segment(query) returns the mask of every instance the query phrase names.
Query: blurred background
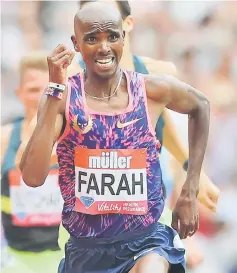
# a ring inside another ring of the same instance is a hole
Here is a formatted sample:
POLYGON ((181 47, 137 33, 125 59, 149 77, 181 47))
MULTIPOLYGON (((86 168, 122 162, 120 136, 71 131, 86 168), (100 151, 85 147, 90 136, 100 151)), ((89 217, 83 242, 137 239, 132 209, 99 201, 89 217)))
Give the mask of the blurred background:
MULTIPOLYGON (((195 240, 204 256, 204 261, 198 268, 189 272, 196 273, 237 273, 237 233, 236 229, 237 221, 236 213, 237 209, 237 2, 225 1, 221 2, 169 1, 137 1, 131 1, 132 13, 135 18, 135 29, 132 34, 132 50, 135 54, 173 62, 177 66, 179 78, 199 89, 207 95, 211 103, 211 128, 204 169, 221 191, 217 214, 207 213, 203 215, 199 232, 195 236, 195 240)), ((52 51, 60 42, 71 46, 70 36, 73 32, 73 17, 77 8, 77 2, 63 1, 2 1, 1 6, 1 90, 2 104, 1 117, 3 125, 23 115, 23 109, 15 95, 15 90, 19 82, 18 63, 22 56, 32 50, 40 49, 52 51)), ((171 113, 180 136, 187 146, 187 120, 183 115, 171 113)))

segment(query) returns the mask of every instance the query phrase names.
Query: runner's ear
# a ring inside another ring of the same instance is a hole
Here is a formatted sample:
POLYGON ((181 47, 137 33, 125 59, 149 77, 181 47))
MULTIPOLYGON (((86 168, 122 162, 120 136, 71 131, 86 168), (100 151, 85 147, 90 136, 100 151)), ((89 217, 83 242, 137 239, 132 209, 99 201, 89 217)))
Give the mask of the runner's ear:
POLYGON ((128 32, 128 33, 132 31, 134 27, 134 18, 130 15, 126 17, 123 21, 123 29, 126 31, 124 32, 128 32))
POLYGON ((76 52, 80 52, 80 47, 78 45, 77 40, 75 35, 72 35, 71 38, 71 40, 74 46, 74 48, 76 52))

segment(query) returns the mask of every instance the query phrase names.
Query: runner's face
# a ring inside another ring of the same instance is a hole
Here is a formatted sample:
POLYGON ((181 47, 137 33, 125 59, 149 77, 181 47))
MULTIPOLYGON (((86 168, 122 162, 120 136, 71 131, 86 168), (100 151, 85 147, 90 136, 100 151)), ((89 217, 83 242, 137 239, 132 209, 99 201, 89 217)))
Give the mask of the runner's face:
POLYGON ((38 104, 42 93, 46 86, 48 82, 48 71, 45 71, 37 69, 32 68, 28 68, 22 73, 22 77, 20 86, 17 90, 17 94, 19 98, 22 102, 26 108, 35 108, 35 110, 37 110, 38 104))
POLYGON ((95 16, 90 16, 77 22, 78 25, 75 28, 75 32, 74 45, 81 53, 85 62, 88 72, 100 77, 104 78, 108 78, 113 75, 114 75, 117 70, 119 62, 121 58, 123 50, 123 34, 122 27, 121 18, 119 14, 113 7, 113 11, 116 11, 115 16, 108 12, 103 11, 102 16, 98 10, 94 15, 95 16))

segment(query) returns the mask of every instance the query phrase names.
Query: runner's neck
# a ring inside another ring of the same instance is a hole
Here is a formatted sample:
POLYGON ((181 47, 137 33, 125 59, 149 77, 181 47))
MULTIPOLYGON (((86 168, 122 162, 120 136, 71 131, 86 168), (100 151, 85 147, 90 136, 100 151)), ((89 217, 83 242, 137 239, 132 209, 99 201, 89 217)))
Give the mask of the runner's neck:
POLYGON ((104 96, 108 96, 111 95, 118 84, 122 72, 120 68, 119 67, 115 74, 111 79, 105 80, 100 81, 102 80, 95 78, 97 77, 91 77, 88 73, 85 77, 85 83, 84 81, 85 87, 84 87, 86 91, 86 92, 94 96, 96 96, 100 97, 102 93, 104 96))

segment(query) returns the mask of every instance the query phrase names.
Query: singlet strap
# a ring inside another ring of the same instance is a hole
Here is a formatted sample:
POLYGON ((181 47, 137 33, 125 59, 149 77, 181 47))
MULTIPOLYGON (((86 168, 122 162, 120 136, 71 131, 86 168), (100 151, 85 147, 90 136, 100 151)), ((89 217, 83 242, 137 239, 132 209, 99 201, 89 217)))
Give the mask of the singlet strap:
POLYGON ((2 165, 2 174, 3 174, 9 170, 15 168, 15 160, 16 154, 18 150, 21 143, 21 128, 23 120, 23 118, 22 118, 15 120, 13 123, 13 128, 11 134, 10 139, 7 150, 6 151, 2 165))
POLYGON ((133 61, 134 67, 136 72, 144 74, 149 74, 149 73, 143 61, 140 57, 134 55, 133 57, 133 61))

